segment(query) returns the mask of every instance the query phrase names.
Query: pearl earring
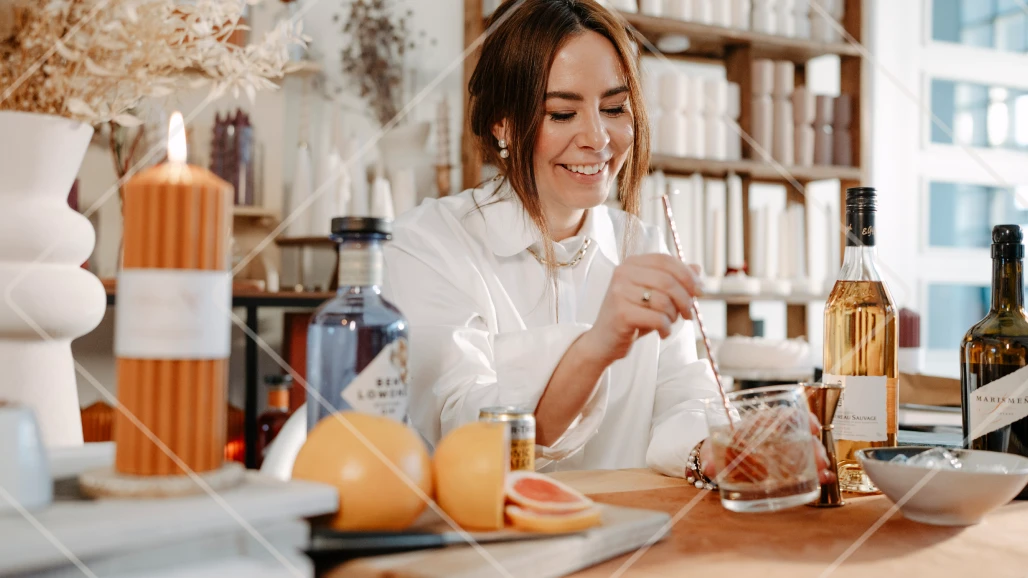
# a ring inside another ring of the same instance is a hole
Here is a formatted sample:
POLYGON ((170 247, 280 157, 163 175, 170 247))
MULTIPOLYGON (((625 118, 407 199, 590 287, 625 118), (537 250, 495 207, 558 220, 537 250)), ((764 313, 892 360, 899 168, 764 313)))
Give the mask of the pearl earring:
POLYGON ((509 152, 507 148, 507 140, 500 138, 502 139, 498 139, 498 145, 500 149, 499 153, 500 159, 507 159, 509 156, 509 152))

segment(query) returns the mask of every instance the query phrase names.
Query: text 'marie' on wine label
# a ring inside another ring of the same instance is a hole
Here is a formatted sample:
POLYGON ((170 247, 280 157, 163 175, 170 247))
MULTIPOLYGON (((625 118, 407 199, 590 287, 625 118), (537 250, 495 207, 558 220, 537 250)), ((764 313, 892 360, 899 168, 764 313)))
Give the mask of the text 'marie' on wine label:
POLYGON ((844 388, 833 423, 835 439, 842 440, 875 442, 888 440, 888 419, 887 410, 888 378, 884 376, 849 376, 824 374, 821 381, 826 384, 842 384, 844 388))
POLYGON ((968 441, 976 439, 1028 416, 1028 365, 987 384, 971 392, 968 397, 969 417, 968 441))

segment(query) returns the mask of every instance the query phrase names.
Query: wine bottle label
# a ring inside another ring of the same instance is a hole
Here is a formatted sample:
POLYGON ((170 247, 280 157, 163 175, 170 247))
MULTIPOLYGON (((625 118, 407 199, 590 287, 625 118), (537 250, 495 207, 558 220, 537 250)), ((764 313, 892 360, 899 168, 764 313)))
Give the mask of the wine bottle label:
POLYGON ((971 392, 968 397, 967 404, 969 408, 969 424, 968 439, 973 440, 1020 420, 1028 416, 1028 367, 1023 367, 971 392))
POLYGON ((379 353, 341 393, 342 400, 356 411, 370 414, 379 415, 403 422, 407 414, 408 406, 408 375, 407 370, 408 352, 406 339, 398 338, 382 349, 379 353))
POLYGON ((886 441, 889 432, 888 391, 888 378, 884 376, 847 376, 824 374, 821 381, 826 384, 842 384, 844 387, 836 414, 833 421, 835 439, 872 442, 879 441, 886 441))
POLYGON ((224 359, 230 356, 232 279, 229 271, 130 268, 122 270, 118 276, 114 350, 117 357, 147 359, 224 359))

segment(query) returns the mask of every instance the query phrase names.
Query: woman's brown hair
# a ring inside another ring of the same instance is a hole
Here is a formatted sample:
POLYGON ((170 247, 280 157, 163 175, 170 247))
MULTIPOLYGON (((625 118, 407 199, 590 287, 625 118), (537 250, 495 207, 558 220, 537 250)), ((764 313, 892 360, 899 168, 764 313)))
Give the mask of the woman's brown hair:
MULTIPOLYGON (((484 41, 480 59, 470 80, 470 128, 477 138, 485 160, 499 167, 501 177, 509 183, 531 219, 543 234, 546 262, 554 263, 552 242, 535 183, 533 160, 538 131, 545 113, 544 101, 550 68, 557 53, 570 38, 587 31, 596 32, 610 41, 618 54, 625 78, 634 125, 634 143, 619 177, 618 198, 623 209, 634 216, 639 214, 641 184, 649 169, 649 124, 644 106, 636 59, 627 30, 619 17, 593 0, 507 0, 493 14, 487 27, 492 31, 484 41), (508 158, 502 159, 492 131, 494 125, 506 120, 508 158)), ((634 228, 630 221, 623 244, 622 257, 627 254, 634 228)))

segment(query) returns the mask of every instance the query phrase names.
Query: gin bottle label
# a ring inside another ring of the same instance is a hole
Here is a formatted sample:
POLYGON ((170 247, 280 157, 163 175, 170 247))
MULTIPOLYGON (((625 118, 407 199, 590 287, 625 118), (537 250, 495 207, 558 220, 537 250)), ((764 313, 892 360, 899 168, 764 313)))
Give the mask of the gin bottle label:
POLYGON ((378 354, 343 390, 341 394, 343 401, 356 411, 390 418, 402 422, 406 419, 408 406, 407 339, 399 338, 385 346, 378 354))
POLYGON ((968 440, 973 440, 1018 421, 1028 416, 1028 367, 1023 367, 1013 372, 970 392, 966 398, 969 409, 969 423, 968 440))
POLYGON ((836 440, 864 441, 869 442, 886 441, 888 436, 888 378, 884 376, 846 376, 823 374, 822 382, 828 384, 842 384, 844 388, 836 415, 833 422, 836 440))

